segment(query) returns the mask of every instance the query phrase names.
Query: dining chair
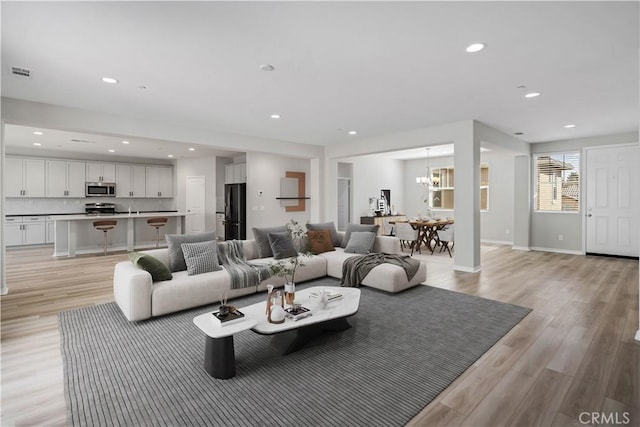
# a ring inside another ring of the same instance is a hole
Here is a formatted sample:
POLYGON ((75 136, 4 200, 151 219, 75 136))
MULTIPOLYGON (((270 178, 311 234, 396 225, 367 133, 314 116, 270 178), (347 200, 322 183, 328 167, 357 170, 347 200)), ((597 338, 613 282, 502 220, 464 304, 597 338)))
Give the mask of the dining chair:
MULTIPOLYGON (((451 251, 449 245, 450 243, 453 249, 454 241, 454 228, 453 224, 450 224, 441 229, 436 231, 438 241, 441 245, 440 252, 442 252, 445 248, 448 252, 450 257, 452 257, 451 251)), ((432 248, 432 255, 437 245, 438 244, 434 244, 432 248)))
POLYGON ((415 229, 407 222, 397 222, 395 225, 395 235, 400 241, 402 251, 407 245, 411 250, 411 255, 413 255, 413 250, 417 247, 419 252, 421 253, 420 248, 418 242, 419 231, 415 229))

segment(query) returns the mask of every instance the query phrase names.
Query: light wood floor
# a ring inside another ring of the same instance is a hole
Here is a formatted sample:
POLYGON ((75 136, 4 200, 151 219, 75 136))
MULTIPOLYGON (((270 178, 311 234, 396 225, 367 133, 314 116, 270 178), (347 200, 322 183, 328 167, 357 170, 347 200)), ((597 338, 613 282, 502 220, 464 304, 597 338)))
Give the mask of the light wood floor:
MULTIPOLYGON (((439 287, 533 308, 529 315, 411 421, 410 426, 580 426, 580 414, 584 412, 616 414, 619 421, 624 421, 625 411, 630 421, 627 425, 640 426, 640 344, 633 339, 638 326, 638 262, 633 260, 515 251, 507 247, 483 248, 482 271, 477 274, 453 272, 447 256, 419 255, 428 265, 428 284, 439 287)), ((2 410, 0 422, 2 426, 67 425, 56 313, 63 310, 112 301, 111 285, 113 264, 126 258, 126 254, 70 259, 52 259, 49 247, 45 249, 16 249, 7 251, 7 282, 11 292, 1 298, 2 318, 2 410)), ((590 420, 583 414, 582 422, 590 420)))

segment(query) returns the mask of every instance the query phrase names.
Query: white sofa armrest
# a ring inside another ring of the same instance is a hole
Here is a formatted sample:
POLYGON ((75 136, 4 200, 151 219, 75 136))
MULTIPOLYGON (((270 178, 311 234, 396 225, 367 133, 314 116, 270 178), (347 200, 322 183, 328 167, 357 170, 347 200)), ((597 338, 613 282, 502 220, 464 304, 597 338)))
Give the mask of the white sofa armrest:
POLYGON ((139 268, 129 261, 117 263, 114 269, 113 287, 114 299, 127 319, 131 321, 143 320, 151 317, 152 278, 150 273, 139 268))

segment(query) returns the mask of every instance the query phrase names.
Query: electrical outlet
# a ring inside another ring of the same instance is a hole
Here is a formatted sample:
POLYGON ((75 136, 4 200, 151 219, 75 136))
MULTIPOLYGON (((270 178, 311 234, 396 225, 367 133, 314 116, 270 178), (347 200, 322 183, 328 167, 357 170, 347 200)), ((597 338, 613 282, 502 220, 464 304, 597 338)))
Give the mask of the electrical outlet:
POLYGON ((559 234, 558 236, 558 240, 561 241, 563 241, 563 234, 559 234))

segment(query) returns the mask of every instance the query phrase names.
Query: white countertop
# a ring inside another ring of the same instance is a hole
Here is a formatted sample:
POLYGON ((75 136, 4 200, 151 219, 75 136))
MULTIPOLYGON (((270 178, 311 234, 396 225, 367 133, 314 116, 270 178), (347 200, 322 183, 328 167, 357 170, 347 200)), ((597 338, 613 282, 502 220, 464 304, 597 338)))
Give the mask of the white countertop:
POLYGON ((150 212, 138 213, 132 212, 131 216, 127 213, 121 214, 99 215, 89 215, 85 214, 73 215, 53 215, 50 217, 54 220, 70 221, 73 220, 84 220, 107 219, 127 219, 159 217, 168 217, 185 216, 188 214, 184 212, 150 212))

